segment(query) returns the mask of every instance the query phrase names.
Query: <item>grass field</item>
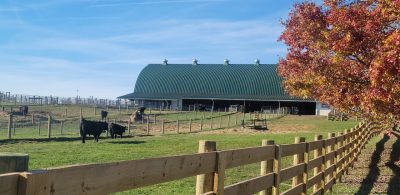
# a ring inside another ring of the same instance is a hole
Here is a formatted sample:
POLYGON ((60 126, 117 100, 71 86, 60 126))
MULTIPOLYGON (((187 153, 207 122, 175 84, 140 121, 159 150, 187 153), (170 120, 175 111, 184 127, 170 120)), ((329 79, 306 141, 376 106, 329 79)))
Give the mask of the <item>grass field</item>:
MULTIPOLYGON (((37 169, 84 163, 96 163, 164 156, 195 153, 198 151, 198 140, 208 140, 217 141, 217 150, 231 149, 255 146, 261 146, 261 139, 270 139, 279 144, 288 143, 293 143, 294 137, 299 136, 306 137, 306 140, 313 140, 314 134, 321 134, 326 136, 328 132, 342 132, 344 129, 354 127, 358 122, 352 120, 344 122, 334 121, 327 121, 325 117, 307 116, 286 116, 281 118, 271 119, 268 123, 269 130, 265 131, 261 131, 249 129, 242 129, 238 126, 234 126, 226 128, 211 130, 195 133, 188 133, 148 136, 137 136, 114 140, 104 137, 97 143, 89 141, 85 144, 81 144, 78 135, 73 132, 47 140, 45 136, 39 137, 35 136, 37 131, 28 131, 24 134, 19 135, 13 140, 5 140, 4 133, 5 129, 0 129, 0 152, 17 152, 28 153, 30 157, 29 165, 31 169, 37 169), (34 137, 28 139, 29 135, 34 137)), ((193 194, 195 189, 195 177, 185 179, 151 186, 125 192, 121 192, 121 194, 193 194)), ((226 184, 234 183, 255 176, 259 175, 259 163, 227 170, 226 176, 226 184)), ((175 118, 177 114, 165 114, 164 119, 175 118)), ((285 159, 284 164, 290 164, 293 159, 285 159)), ((116 110, 113 115, 111 111, 111 117, 119 115, 116 110)), ((283 183, 281 188, 285 189, 287 186, 283 183)), ((94 113, 89 110, 86 114, 94 113)))

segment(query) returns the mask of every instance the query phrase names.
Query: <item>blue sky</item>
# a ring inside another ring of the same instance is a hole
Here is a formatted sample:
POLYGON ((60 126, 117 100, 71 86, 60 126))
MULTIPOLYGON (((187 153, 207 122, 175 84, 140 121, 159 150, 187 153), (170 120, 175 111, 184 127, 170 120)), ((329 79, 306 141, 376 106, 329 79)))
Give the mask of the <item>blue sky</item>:
POLYGON ((278 1, 272 0, 34 0, 0 0, 0 91, 9 91, 20 94, 68 96, 76 96, 77 92, 83 97, 93 96, 107 98, 113 98, 133 91, 136 78, 142 69, 149 63, 161 63, 165 57, 172 63, 190 63, 196 57, 200 63, 221 63, 227 58, 232 63, 253 63, 257 57, 263 63, 277 63, 278 57, 284 57, 286 50, 285 46, 277 41, 281 31, 280 19, 286 17, 294 2, 283 0, 278 1))

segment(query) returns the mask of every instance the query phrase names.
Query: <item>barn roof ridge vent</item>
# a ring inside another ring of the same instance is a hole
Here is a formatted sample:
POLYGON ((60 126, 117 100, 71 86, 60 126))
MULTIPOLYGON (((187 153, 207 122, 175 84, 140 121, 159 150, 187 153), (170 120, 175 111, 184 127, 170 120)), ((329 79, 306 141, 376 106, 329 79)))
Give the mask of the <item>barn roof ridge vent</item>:
POLYGON ((196 66, 197 64, 198 66, 198 60, 197 59, 193 59, 193 61, 192 65, 196 66))
POLYGON ((225 66, 229 65, 229 59, 225 59, 224 61, 224 65, 227 65, 225 66))

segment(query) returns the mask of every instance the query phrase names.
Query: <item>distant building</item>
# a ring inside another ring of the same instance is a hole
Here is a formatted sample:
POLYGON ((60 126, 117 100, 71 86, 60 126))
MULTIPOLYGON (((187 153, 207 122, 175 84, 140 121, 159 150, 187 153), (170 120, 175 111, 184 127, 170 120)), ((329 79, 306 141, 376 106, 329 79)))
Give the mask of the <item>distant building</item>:
POLYGON ((224 64, 198 64, 195 59, 192 64, 168 64, 166 59, 163 64, 149 64, 142 70, 138 77, 133 93, 117 97, 120 99, 128 99, 140 106, 159 108, 167 108, 187 110, 202 106, 213 110, 228 108, 232 105, 238 105, 244 107, 248 111, 260 110, 262 108, 270 108, 275 109, 281 107, 288 107, 299 114, 310 115, 327 115, 330 110, 328 106, 316 100, 310 99, 306 99, 290 96, 285 92, 282 86, 282 79, 277 73, 277 65, 273 64, 261 64, 257 60, 255 64, 230 64, 227 59, 224 64))

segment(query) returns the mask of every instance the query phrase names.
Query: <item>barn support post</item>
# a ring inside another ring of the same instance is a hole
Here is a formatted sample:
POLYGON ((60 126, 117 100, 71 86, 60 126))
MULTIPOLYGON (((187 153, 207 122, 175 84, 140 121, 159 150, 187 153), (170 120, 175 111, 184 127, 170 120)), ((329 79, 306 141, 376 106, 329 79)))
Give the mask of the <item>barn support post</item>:
MULTIPOLYGON (((262 176, 267 174, 273 172, 273 164, 274 160, 272 158, 271 160, 263 161, 261 161, 261 168, 260 175, 262 176)), ((274 140, 268 140, 264 139, 263 141, 262 139, 262 146, 274 145, 275 144, 274 140)), ((272 195, 272 187, 262 191, 261 190, 260 195, 272 195)))
POLYGON ((9 116, 8 131, 8 139, 11 139, 11 127, 13 126, 11 126, 13 122, 13 116, 11 113, 9 116))
MULTIPOLYGON (((214 179, 214 173, 207 173, 209 174, 205 174, 197 175, 196 182, 196 195, 200 195, 210 191, 213 191, 214 179)), ((204 153, 216 151, 216 142, 212 141, 200 140, 199 143, 199 153, 204 153)))
POLYGON ((93 113, 94 111, 93 115, 96 116, 96 106, 94 106, 93 113))
POLYGON ((48 137, 50 140, 51 136, 51 123, 52 119, 50 113, 48 116, 48 137))

